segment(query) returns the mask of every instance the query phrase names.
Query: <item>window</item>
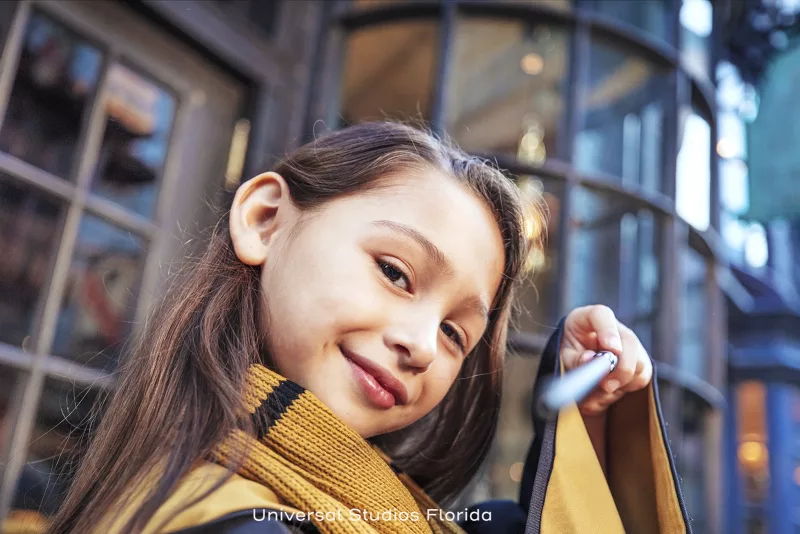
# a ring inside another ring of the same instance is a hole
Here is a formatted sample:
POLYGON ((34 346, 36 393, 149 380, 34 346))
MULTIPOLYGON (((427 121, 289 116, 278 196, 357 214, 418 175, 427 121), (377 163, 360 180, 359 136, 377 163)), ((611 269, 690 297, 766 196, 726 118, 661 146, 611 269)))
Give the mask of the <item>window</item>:
POLYGON ((7 109, 0 132, 0 150, 61 178, 73 179, 79 151, 78 147, 83 121, 87 118, 99 77, 103 55, 95 46, 62 25, 40 13, 34 12, 29 21, 25 34, 17 71, 7 109))
POLYGON ((94 216, 85 215, 81 223, 71 265, 67 288, 59 317, 52 353, 106 370, 114 370, 123 343, 129 334, 136 311, 138 288, 146 249, 141 239, 94 216))
POLYGON ((560 28, 499 19, 462 19, 457 26, 452 71, 448 86, 447 131, 462 148, 471 152, 508 154, 535 166, 549 157, 558 157, 559 136, 565 111, 563 93, 566 87, 569 51, 569 33, 560 28))
POLYGON ((767 501, 770 481, 769 476, 769 462, 768 437, 766 415, 766 389, 764 383, 753 381, 745 381, 736 385, 737 427, 737 455, 743 496, 745 501, 745 507, 742 515, 747 525, 746 533, 751 534, 766 533, 766 510, 765 505, 767 501))
POLYGON ((706 370, 708 363, 707 359, 709 354, 707 341, 709 328, 708 319, 710 312, 709 305, 707 279, 708 266, 704 257, 686 244, 681 255, 682 294, 680 299, 681 307, 679 316, 680 334, 680 341, 678 345, 678 365, 681 369, 690 373, 695 376, 703 378, 707 376, 706 370))
POLYGON ((681 51, 681 60, 689 72, 696 75, 709 76, 711 64, 711 50, 712 44, 711 35, 713 27, 713 9, 711 0, 683 0, 679 14, 682 50, 681 51))
POLYGON ((8 174, 0 172, 0 248, 3 252, 0 256, 0 342, 32 350, 38 316, 47 287, 61 233, 66 203, 44 192, 25 185, 8 174))
POLYGON ((132 69, 120 64, 114 64, 109 71, 108 86, 106 100, 106 125, 97 168, 91 188, 92 192, 115 202, 143 216, 151 217, 155 209, 159 179, 166 158, 172 124, 176 109, 176 98, 158 84, 132 69))
POLYGON ((667 97, 666 73, 648 61, 602 39, 594 37, 589 57, 589 79, 578 109, 581 120, 581 127, 575 141, 575 165, 584 172, 604 174, 619 181, 624 185, 652 191, 661 190, 662 145, 661 141, 664 124, 664 102, 667 97))
POLYGON ((536 208, 547 213, 547 224, 543 227, 530 227, 531 233, 543 233, 545 240, 544 252, 534 252, 527 262, 533 273, 527 283, 523 285, 518 296, 521 311, 516 320, 516 326, 519 331, 549 334, 558 322, 560 310, 556 308, 559 301, 558 288, 559 235, 561 231, 559 224, 560 207, 563 200, 563 184, 557 181, 542 179, 532 176, 522 176, 517 179, 517 184, 528 198, 541 198, 544 203, 536 208))
POLYGON ((710 414, 707 405, 691 391, 683 390, 681 405, 681 440, 675 444, 675 453, 679 475, 682 483, 682 489, 688 513, 692 519, 692 527, 695 532, 707 532, 706 519, 706 498, 707 494, 706 471, 706 458, 708 447, 706 432, 706 422, 710 414))
POLYGON ((404 22, 356 31, 349 36, 340 104, 340 112, 343 125, 364 121, 385 119, 416 120, 429 119, 436 49, 438 40, 438 28, 435 21, 427 22, 404 22))
POLYGON ((628 0, 592 0, 585 3, 587 8, 601 15, 621 21, 662 39, 671 41, 671 36, 667 22, 667 0, 639 0, 635 2, 628 0))
POLYGON ((96 402, 101 394, 99 390, 50 377, 46 379, 30 441, 27 459, 19 476, 12 506, 16 510, 35 510, 46 516, 54 514, 61 503, 80 459, 84 455, 88 440, 81 439, 87 430, 93 431, 100 419, 97 409, 102 406, 96 402))
POLYGON ((711 150, 711 131, 709 122, 694 110, 685 120, 682 125, 680 150, 677 159, 676 190, 676 210, 681 217, 698 230, 706 230, 710 224, 711 150))
POLYGON ((659 254, 659 237, 660 221, 651 211, 638 209, 627 197, 580 188, 575 193, 571 225, 574 229, 570 247, 570 281, 568 307, 572 308, 589 304, 605 304, 614 310, 620 321, 630 326, 638 335, 647 349, 651 350, 658 306, 658 294, 660 281, 659 254))

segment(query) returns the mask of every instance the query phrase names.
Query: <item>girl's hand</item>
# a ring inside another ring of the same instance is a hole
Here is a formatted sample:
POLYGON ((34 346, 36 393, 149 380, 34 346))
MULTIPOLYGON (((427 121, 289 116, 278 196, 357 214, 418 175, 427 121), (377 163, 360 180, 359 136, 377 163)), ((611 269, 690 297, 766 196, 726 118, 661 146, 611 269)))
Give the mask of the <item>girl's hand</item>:
POLYGON ((570 370, 587 362, 599 351, 609 351, 617 355, 619 359, 616 369, 605 378, 594 391, 579 404, 579 408, 584 417, 592 417, 604 414, 608 407, 628 393, 645 388, 651 381, 653 372, 652 363, 646 351, 635 333, 617 320, 612 310, 604 305, 591 305, 574 309, 567 315, 560 351, 561 360, 566 370, 570 370))

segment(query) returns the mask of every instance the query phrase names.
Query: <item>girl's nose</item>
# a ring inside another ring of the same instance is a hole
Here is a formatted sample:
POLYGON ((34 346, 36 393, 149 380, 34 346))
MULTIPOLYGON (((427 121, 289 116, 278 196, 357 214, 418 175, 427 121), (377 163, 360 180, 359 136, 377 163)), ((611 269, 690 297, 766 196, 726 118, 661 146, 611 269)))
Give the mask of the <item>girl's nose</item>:
POLYGON ((401 365, 410 367, 419 372, 426 372, 431 366, 437 354, 438 321, 435 327, 430 326, 431 321, 416 321, 415 324, 397 325, 388 329, 385 335, 385 342, 388 348, 397 354, 401 365))

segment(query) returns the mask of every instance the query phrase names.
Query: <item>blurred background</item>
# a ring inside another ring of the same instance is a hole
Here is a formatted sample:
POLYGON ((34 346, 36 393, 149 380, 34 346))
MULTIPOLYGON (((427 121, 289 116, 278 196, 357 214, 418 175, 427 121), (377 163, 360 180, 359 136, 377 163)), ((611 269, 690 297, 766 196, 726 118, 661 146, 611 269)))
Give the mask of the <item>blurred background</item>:
POLYGON ((605 303, 636 331, 657 362, 663 407, 695 533, 800 533, 800 296, 800 54, 796 0, 358 0, 0 1, 0 433, 0 519, 29 509, 52 513, 86 442, 79 438, 114 387, 114 371, 127 338, 143 326, 144 313, 161 291, 170 265, 187 255, 186 236, 211 223, 208 201, 218 190, 267 169, 276 158, 322 132, 369 119, 394 118, 426 122, 470 152, 492 158, 513 175, 521 189, 544 194, 551 215, 546 253, 530 259, 536 265, 507 364, 507 391, 498 438, 489 463, 463 502, 492 498, 516 498, 524 457, 531 439, 530 394, 538 356, 552 327, 572 306, 605 303))

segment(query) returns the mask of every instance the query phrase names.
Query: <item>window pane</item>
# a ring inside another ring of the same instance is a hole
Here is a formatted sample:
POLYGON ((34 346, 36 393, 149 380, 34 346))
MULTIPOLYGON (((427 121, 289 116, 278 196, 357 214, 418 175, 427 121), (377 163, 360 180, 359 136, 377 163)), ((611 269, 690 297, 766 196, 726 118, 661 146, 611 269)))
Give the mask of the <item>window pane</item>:
POLYGON ((671 40, 667 22, 667 0, 591 0, 585 4, 589 9, 605 16, 611 17, 634 26, 643 31, 665 40, 671 40))
POLYGON ((370 120, 392 118, 404 120, 413 119, 427 119, 430 115, 430 99, 435 61, 435 52, 438 40, 437 22, 420 22, 398 23, 357 31, 349 36, 341 99, 341 120, 346 124, 370 120))
POLYGON ((682 276, 684 282, 682 304, 683 309, 680 315, 680 328, 681 335, 678 350, 678 364, 681 369, 701 378, 706 376, 706 371, 708 350, 707 348, 709 307, 706 283, 706 279, 708 267, 703 256, 687 245, 683 251, 681 261, 682 276))
POLYGON ((28 457, 18 481, 12 508, 16 510, 37 510, 45 516, 52 515, 62 501, 78 460, 85 451, 87 440, 81 441, 83 432, 96 428, 99 417, 92 421, 90 409, 100 395, 97 390, 48 377, 45 383, 34 428, 29 444, 28 457))
POLYGON ((109 71, 108 90, 106 107, 107 119, 104 137, 96 173, 92 186, 92 191, 144 216, 152 216, 156 202, 158 180, 165 162, 176 105, 174 97, 154 82, 124 66, 116 64, 109 71))
POLYGON ((490 19, 463 19, 457 27, 452 75, 448 87, 447 131, 456 142, 467 151, 515 155, 526 162, 536 164, 556 155, 558 135, 564 110, 562 91, 567 75, 569 51, 569 35, 566 31, 541 25, 535 26, 521 22, 490 19))
POLYGON ((489 498, 517 500, 523 467, 533 436, 531 411, 533 382, 538 369, 539 359, 538 355, 528 355, 522 356, 514 354, 508 356, 505 362, 503 397, 500 413, 493 457, 488 474, 490 479, 491 494, 489 498))
POLYGON ((740 476, 742 477, 742 493, 745 499, 744 517, 750 527, 747 531, 755 533, 764 532, 765 509, 769 488, 769 466, 768 439, 766 419, 766 390, 763 383, 754 381, 745 381, 736 385, 738 459, 740 476))
POLYGON ((631 327, 638 335, 647 349, 652 350, 652 337, 658 308, 658 294, 660 277, 658 257, 660 220, 652 212, 637 209, 623 197, 580 188, 575 193, 574 217, 570 224, 575 230, 570 246, 569 308, 591 304, 604 304, 612 308, 620 320, 631 327))
POLYGON ((661 186, 661 138, 664 121, 664 105, 668 85, 665 73, 649 62, 601 39, 594 38, 589 57, 590 64, 588 89, 584 91, 579 111, 582 125, 575 141, 576 166, 582 171, 608 174, 625 185, 650 190, 659 190, 661 186))
MULTIPOLYGON (((37 311, 45 292, 57 250, 62 227, 63 217, 66 211, 62 202, 18 181, 5 173, 0 173, 0 259, 0 342, 21 346, 28 336, 33 334, 37 311)), ((33 346, 27 341, 26 347, 33 346)))
POLYGON ((682 62, 691 73, 708 76, 710 71, 711 37, 713 26, 713 8, 710 0, 683 0, 679 17, 680 21, 681 41, 682 48, 681 55, 682 62))
POLYGON ((130 233, 117 228, 96 217, 86 215, 82 220, 70 270, 69 281, 59 318, 53 353, 91 366, 110 370, 115 366, 123 343, 129 333, 136 308, 142 264, 145 254, 143 241, 130 233))
POLYGON ((683 123, 682 140, 677 160, 676 191, 676 210, 680 216, 697 229, 702 231, 709 227, 710 215, 711 130, 708 121, 694 111, 683 123))
POLYGON ((683 391, 681 407, 681 439, 675 443, 676 448, 674 452, 682 485, 683 494, 689 515, 692 519, 692 529, 697 532, 706 532, 706 498, 707 492, 705 470, 705 457, 707 449, 705 435, 706 422, 708 414, 706 405, 690 391, 683 391))
POLYGON ((529 280, 521 289, 518 299, 522 311, 516 319, 516 325, 519 331, 549 334, 559 321, 557 305, 558 277, 558 249, 560 228, 558 226, 558 218, 563 195, 563 183, 550 180, 541 180, 532 176, 522 176, 517 179, 518 186, 531 198, 543 198, 545 204, 540 208, 549 212, 549 220, 546 229, 546 246, 543 254, 535 253, 529 258, 533 273, 529 280))
POLYGON ((99 74, 102 56, 98 50, 60 24, 39 13, 34 13, 28 24, 17 72, 0 136, 0 149, 54 174, 70 179, 75 162, 83 117, 88 112, 99 74))

